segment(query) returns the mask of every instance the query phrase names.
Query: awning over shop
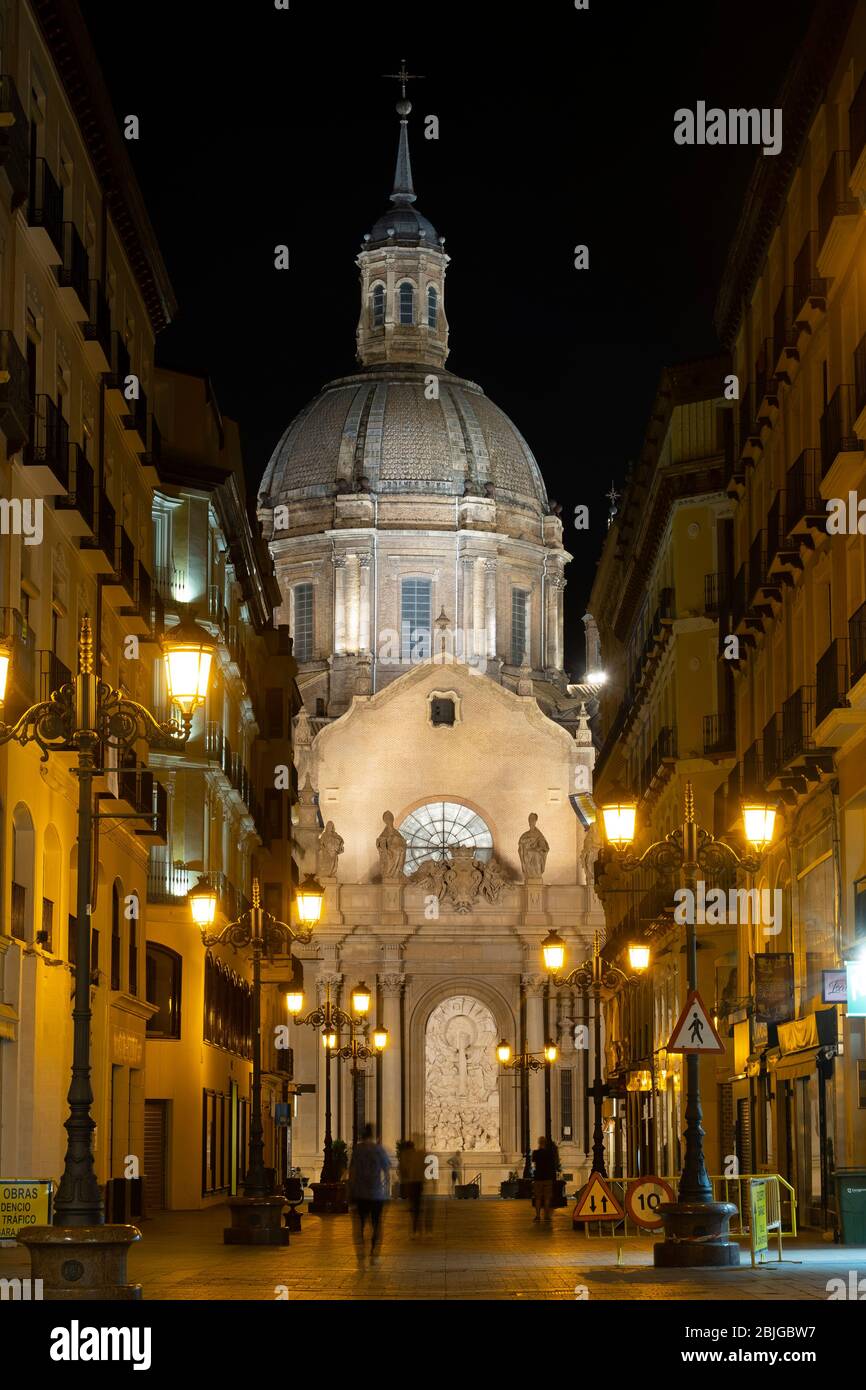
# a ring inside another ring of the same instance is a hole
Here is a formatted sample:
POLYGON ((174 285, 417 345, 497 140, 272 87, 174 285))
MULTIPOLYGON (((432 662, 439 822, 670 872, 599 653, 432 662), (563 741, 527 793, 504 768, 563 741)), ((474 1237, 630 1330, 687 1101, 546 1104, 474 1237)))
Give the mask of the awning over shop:
POLYGON ((797 1050, 781 1055, 773 1056, 769 1053, 767 1059, 769 1073, 778 1080, 791 1080, 812 1075, 815 1071, 819 1049, 817 1046, 797 1050))

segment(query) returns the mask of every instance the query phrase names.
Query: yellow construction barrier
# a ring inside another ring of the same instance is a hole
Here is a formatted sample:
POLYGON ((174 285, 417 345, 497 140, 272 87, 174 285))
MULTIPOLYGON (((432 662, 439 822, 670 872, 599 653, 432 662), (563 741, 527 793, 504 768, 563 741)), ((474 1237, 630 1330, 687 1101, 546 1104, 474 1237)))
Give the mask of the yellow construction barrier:
MULTIPOLYGON (((797 1203, 795 1190, 781 1175, 762 1173, 731 1177, 724 1175, 710 1175, 715 1200, 729 1201, 737 1208, 731 1219, 730 1230, 733 1236, 749 1236, 753 1266, 756 1254, 763 1256, 767 1252, 770 1235, 778 1241, 778 1259, 782 1259, 782 1237, 797 1237, 797 1203)), ((607 1185, 617 1199, 625 1215, 619 1220, 581 1221, 586 1237, 613 1239, 618 1243, 617 1264, 622 1264, 622 1242, 656 1235, 653 1230, 636 1223, 627 1210, 626 1197, 630 1183, 647 1182, 650 1176, 659 1176, 676 1192, 680 1181, 678 1175, 637 1175, 605 1180, 607 1185)))

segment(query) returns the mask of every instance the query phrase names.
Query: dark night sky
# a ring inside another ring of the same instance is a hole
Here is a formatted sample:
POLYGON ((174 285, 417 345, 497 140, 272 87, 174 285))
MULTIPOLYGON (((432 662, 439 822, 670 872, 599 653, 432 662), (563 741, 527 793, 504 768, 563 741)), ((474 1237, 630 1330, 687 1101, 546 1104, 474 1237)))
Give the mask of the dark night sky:
POLYGON ((241 422, 249 487, 253 494, 273 446, 293 415, 330 379, 353 370, 358 298, 356 254, 363 234, 388 205, 397 139, 396 84, 380 76, 398 69, 401 56, 426 79, 413 84, 412 151, 418 206, 447 238, 451 370, 477 380, 523 431, 568 522, 578 501, 590 505, 591 531, 564 535, 574 555, 567 597, 570 666, 581 672, 582 615, 606 527, 605 492, 640 449, 648 409, 663 365, 716 349, 712 313, 719 277, 756 153, 751 148, 681 148, 673 142, 673 113, 679 106, 770 106, 813 7, 810 0, 649 4, 593 1, 587 13, 565 0, 513 7, 493 3, 345 4, 292 0, 288 14, 261 0, 226 7, 150 0, 131 26, 127 7, 84 0, 83 9, 119 115, 138 114, 142 139, 129 147, 181 307, 175 321, 158 341, 158 360, 210 374, 223 412, 241 422), (273 246, 289 244, 292 270, 273 269, 273 246), (423 117, 432 112, 441 120, 438 142, 423 139, 423 117), (589 245, 590 271, 573 269, 573 246, 589 245))

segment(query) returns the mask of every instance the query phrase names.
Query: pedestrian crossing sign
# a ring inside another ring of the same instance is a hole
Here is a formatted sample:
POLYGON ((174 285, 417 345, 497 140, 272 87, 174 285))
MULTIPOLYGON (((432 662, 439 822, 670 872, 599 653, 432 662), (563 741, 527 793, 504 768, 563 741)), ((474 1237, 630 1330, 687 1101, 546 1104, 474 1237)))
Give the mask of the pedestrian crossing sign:
POLYGON ((592 1172, 586 1187, 579 1199, 572 1220, 601 1221, 606 1220, 619 1221, 625 1217, 622 1207, 603 1177, 598 1172, 592 1172))
POLYGON ((686 1004, 676 1024, 667 1047, 667 1052, 694 1053, 724 1053, 725 1047, 698 992, 694 990, 689 993, 686 1004))

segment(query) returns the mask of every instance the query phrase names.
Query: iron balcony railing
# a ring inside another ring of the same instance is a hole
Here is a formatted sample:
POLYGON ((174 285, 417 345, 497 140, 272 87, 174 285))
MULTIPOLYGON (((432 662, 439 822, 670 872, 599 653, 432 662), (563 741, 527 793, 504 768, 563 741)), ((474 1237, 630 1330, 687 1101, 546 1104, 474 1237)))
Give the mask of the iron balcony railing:
POLYGON ((31 166, 30 195, 28 214, 28 222, 31 227, 41 228, 47 233, 58 256, 62 259, 64 248, 63 223, 63 191, 44 158, 37 158, 31 166))
POLYGON ((49 468, 68 494, 69 486, 69 427, 58 405, 47 395, 39 394, 35 399, 31 418, 30 437, 24 448, 24 462, 26 466, 43 466, 49 468))
POLYGON ((747 797, 756 795, 763 791, 763 759, 762 755, 763 739, 757 739, 749 746, 744 753, 740 771, 740 790, 742 796, 747 797))
POLYGON ((81 445, 74 442, 69 449, 69 481, 67 497, 57 497, 55 504, 56 510, 77 510, 89 528, 93 530, 95 508, 94 473, 81 445))
POLYGON ((822 248, 831 229, 833 221, 837 216, 856 215, 860 210, 859 205, 852 195, 849 187, 850 171, 850 155, 848 150, 837 150, 832 154, 824 177, 818 191, 817 203, 818 211, 818 247, 822 248))
POLYGON ((761 415, 761 405, 764 399, 775 398, 777 391, 776 379, 773 373, 774 365, 772 358, 773 346, 772 339, 764 339, 755 366, 754 378, 755 382, 755 403, 757 411, 761 415))
POLYGON ((748 383, 745 387, 740 400, 739 415, 739 448, 741 453, 748 440, 754 436, 755 432, 756 406, 754 384, 748 383))
POLYGON ((154 574, 155 585, 167 605, 172 605, 178 603, 175 594, 184 590, 185 586, 185 572, 172 566, 156 566, 154 574))
POLYGON ((784 492, 776 492, 767 516, 766 541, 766 555, 768 566, 776 557, 793 548, 788 541, 787 521, 785 513, 784 492))
POLYGON ((826 279, 819 276, 817 268, 817 258, 819 249, 818 232, 810 229, 806 234, 795 259, 793 276, 794 284, 794 297, 793 304, 795 317, 800 316, 808 303, 816 301, 823 301, 826 296, 826 279))
POLYGON ((56 656, 52 651, 41 649, 37 654, 39 662, 40 680, 39 700, 47 701, 53 692, 59 691, 65 685, 72 682, 72 674, 69 667, 56 656))
POLYGON ((773 714, 764 727, 762 736, 763 760, 763 771, 765 782, 769 784, 777 775, 781 766, 781 732, 777 714, 773 714))
POLYGON ((866 673, 866 601, 848 619, 850 680, 853 687, 866 673))
POLYGON ((75 224, 67 220, 62 227, 63 245, 62 250, 63 258, 61 266, 57 270, 57 280, 60 287, 71 288, 76 294, 83 308, 87 311, 90 301, 89 270, 89 257, 75 224))
POLYGON ((773 315, 773 335, 770 355, 774 366, 778 364, 780 359, 796 351, 798 339, 794 308, 794 285, 785 285, 782 290, 773 315))
POLYGON ((116 532, 115 563, 115 576, 118 581, 126 590, 132 600, 135 594, 135 551, 132 539, 122 525, 118 525, 116 532))
POLYGON ((815 686, 801 686, 784 701, 782 709, 782 761, 784 765, 814 747, 813 737, 815 724, 815 686))
POLYGON ((142 461, 158 470, 162 462, 162 435, 155 417, 151 412, 149 419, 149 432, 146 438, 146 450, 142 461))
POLYGON ((89 281, 87 302, 89 306, 87 321, 81 326, 85 341, 98 343, 107 361, 111 361, 111 320, 109 303, 101 282, 95 278, 89 281))
POLYGON ((747 604, 747 589, 748 579, 747 566, 744 562, 740 567, 734 579, 732 593, 732 622, 735 629, 741 623, 745 616, 747 604))
POLYGON ((126 413, 122 420, 126 429, 135 429, 145 444, 147 441, 148 407, 146 394, 139 384, 138 396, 127 401, 126 413))
POLYGON ((224 600, 221 586, 213 584, 208 589, 208 617, 224 634, 228 632, 228 615, 224 600))
POLYGON ((749 604, 753 603, 762 587, 766 586, 767 578, 767 568, 766 539, 764 531, 758 531, 753 539, 749 549, 748 570, 748 588, 749 604))
POLYGON ((723 711, 703 716, 703 747, 705 756, 734 753, 736 746, 735 727, 733 715, 723 711))
POLYGON ((808 518, 820 518, 826 515, 819 488, 821 473, 821 450, 812 448, 802 450, 788 471, 786 481, 787 511, 787 523, 789 531, 808 518))
POLYGON ((161 593, 156 587, 152 587, 151 593, 152 597, 151 618, 151 635, 155 638, 161 640, 165 632, 165 607, 161 593))
POLYGON ((862 450, 862 444, 855 434, 853 426, 856 415, 854 404, 854 384, 847 383, 839 385, 833 394, 820 421, 821 454, 822 460, 822 477, 826 475, 838 455, 843 452, 858 452, 862 450))
POLYGON ((707 615, 718 615, 725 610, 728 601, 727 582, 727 576, 721 573, 715 572, 704 576, 704 610, 707 615))
POLYGON ((29 384, 29 378, 26 360, 11 330, 4 329, 0 331, 0 428, 6 437, 8 455, 14 454, 28 441, 32 408, 29 384))
POLYGON ((833 710, 847 705, 848 669, 844 643, 835 638, 817 662, 816 681, 816 722, 821 723, 833 710))
POLYGON ((99 497, 98 507, 95 518, 94 537, 93 543, 86 548, 99 548, 107 558, 114 570, 116 563, 116 516, 114 507, 103 491, 99 497))
POLYGON ((12 191, 12 211, 16 209, 26 200, 29 189, 29 123, 20 100, 14 80, 9 74, 0 75, 0 111, 5 119, 0 124, 0 166, 5 168, 12 191))
POLYGON ((131 375, 130 353, 120 333, 115 330, 111 332, 109 357, 110 363, 110 368, 107 374, 107 383, 109 388, 123 393, 125 391, 126 379, 131 375))

